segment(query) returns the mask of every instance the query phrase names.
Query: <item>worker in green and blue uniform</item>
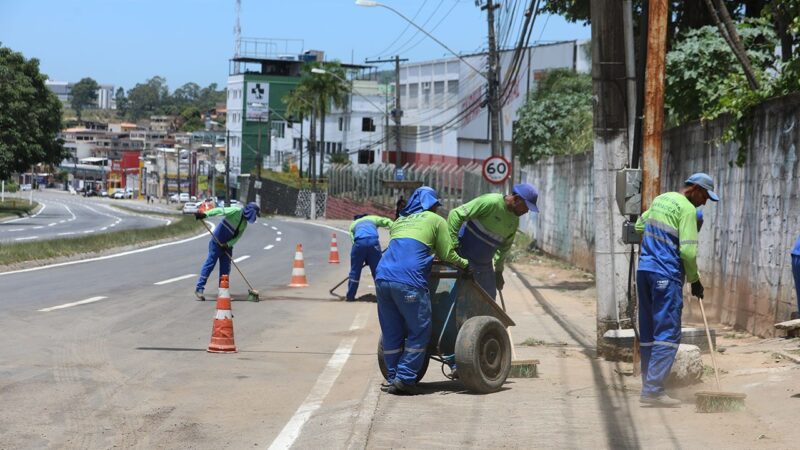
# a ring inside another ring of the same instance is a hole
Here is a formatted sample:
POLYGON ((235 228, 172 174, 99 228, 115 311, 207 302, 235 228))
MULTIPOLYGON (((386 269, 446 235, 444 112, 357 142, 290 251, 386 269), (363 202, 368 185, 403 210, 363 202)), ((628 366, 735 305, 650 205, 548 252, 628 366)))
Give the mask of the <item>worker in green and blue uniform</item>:
POLYGON ((484 194, 451 211, 448 217, 449 232, 452 240, 458 243, 457 253, 468 260, 476 282, 494 299, 497 289, 503 290, 504 282, 503 274, 505 257, 514 241, 515 234, 519 226, 519 217, 530 211, 537 212, 538 192, 531 184, 516 184, 509 195, 494 193, 484 194))
POLYGON ((793 277, 795 286, 798 305, 798 311, 792 312, 790 318, 792 320, 800 318, 800 295, 800 236, 799 236, 792 250, 791 255, 791 264, 793 277))
POLYGON ((246 229, 248 223, 254 223, 260 212, 260 208, 255 202, 250 202, 244 208, 238 207, 217 207, 204 212, 197 212, 194 217, 199 220, 215 216, 223 216, 223 220, 216 226, 213 232, 214 237, 209 241, 207 258, 202 266, 200 274, 196 284, 195 295, 198 301, 205 301, 204 288, 208 278, 218 259, 220 264, 219 276, 230 275, 232 249, 246 229))
POLYGON ((681 339, 682 288, 684 277, 691 285, 691 294, 702 299, 705 292, 697 269, 698 220, 697 208, 704 205, 709 199, 716 202, 720 199, 714 191, 713 179, 705 173, 695 173, 687 179, 682 192, 669 192, 656 197, 649 208, 637 219, 636 230, 643 233, 637 272, 637 290, 639 302, 639 327, 642 381, 641 403, 659 406, 674 406, 680 404, 679 400, 670 398, 664 391, 664 382, 670 372, 681 339))
POLYGON ((413 193, 399 217, 390 228, 390 243, 377 268, 376 284, 379 320, 381 328, 384 360, 387 371, 386 392, 398 395, 411 395, 416 393, 417 375, 427 357, 426 353, 432 330, 432 315, 428 281, 434 256, 466 270, 468 263, 456 253, 445 220, 434 212, 440 204, 436 193, 431 187, 422 186, 413 193))
POLYGON ((381 258, 381 249, 379 241, 378 227, 390 228, 393 223, 390 219, 379 216, 362 214, 355 216, 349 230, 353 244, 351 249, 350 260, 351 264, 346 301, 355 301, 362 270, 365 264, 369 265, 374 280, 377 266, 381 258))

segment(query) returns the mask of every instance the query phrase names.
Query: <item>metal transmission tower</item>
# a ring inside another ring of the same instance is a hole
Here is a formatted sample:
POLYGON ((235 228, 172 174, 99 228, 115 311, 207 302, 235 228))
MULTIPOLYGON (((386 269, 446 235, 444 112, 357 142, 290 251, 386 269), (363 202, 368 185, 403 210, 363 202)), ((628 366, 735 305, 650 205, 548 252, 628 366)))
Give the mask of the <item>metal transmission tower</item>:
POLYGON ((240 26, 241 0, 236 0, 236 20, 234 28, 235 47, 234 52, 234 57, 238 58, 240 55, 241 28, 240 26))

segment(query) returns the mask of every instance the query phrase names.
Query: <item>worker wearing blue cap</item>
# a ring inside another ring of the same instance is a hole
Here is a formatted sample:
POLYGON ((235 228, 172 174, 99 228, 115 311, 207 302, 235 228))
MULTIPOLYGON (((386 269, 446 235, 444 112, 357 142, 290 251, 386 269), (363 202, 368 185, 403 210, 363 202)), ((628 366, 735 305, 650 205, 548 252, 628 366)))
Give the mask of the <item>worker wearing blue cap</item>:
POLYGON ((248 223, 254 223, 261 212, 258 203, 250 202, 244 207, 219 207, 195 213, 196 220, 202 220, 206 218, 220 215, 224 217, 212 232, 214 237, 209 241, 207 258, 203 264, 195 289, 195 298, 200 301, 205 301, 204 287, 218 259, 220 264, 219 275, 229 275, 233 248, 246 229, 248 223))
POLYGON ((701 225, 702 216, 698 215, 696 208, 705 205, 709 199, 716 202, 720 199, 715 192, 712 178, 704 173, 697 173, 687 178, 682 192, 667 192, 656 197, 648 210, 641 215, 636 224, 636 229, 642 236, 637 274, 637 290, 639 302, 639 326, 642 380, 640 403, 657 406, 677 406, 681 401, 668 397, 664 391, 664 382, 670 372, 681 338, 682 287, 684 278, 691 284, 691 294, 702 299, 704 295, 704 290, 697 267, 698 231, 701 225))
POLYGON ((379 261, 382 254, 379 240, 378 227, 391 228, 393 221, 385 217, 374 215, 361 214, 355 216, 349 230, 353 244, 351 250, 351 265, 346 301, 351 302, 356 300, 356 294, 359 286, 362 270, 365 265, 369 265, 374 280, 379 261))
POLYGON ((448 224, 450 235, 454 242, 458 242, 458 253, 469 261, 475 280, 491 297, 495 299, 497 289, 502 290, 504 285, 503 271, 505 258, 514 240, 515 234, 519 226, 519 217, 530 211, 537 212, 538 191, 531 185, 524 183, 513 186, 511 194, 488 193, 480 196, 463 205, 451 210, 448 216, 448 224))

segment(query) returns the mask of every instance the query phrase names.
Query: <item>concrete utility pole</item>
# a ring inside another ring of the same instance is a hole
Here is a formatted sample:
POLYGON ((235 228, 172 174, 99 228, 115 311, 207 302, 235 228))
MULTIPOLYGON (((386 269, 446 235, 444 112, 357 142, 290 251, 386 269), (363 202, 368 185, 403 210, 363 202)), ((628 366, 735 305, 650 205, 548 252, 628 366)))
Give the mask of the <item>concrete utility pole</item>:
POLYGON ((488 32, 488 69, 487 73, 488 85, 488 104, 490 119, 490 132, 491 152, 492 156, 503 156, 503 151, 500 140, 500 121, 501 107, 498 96, 498 51, 496 43, 494 23, 494 10, 500 7, 500 4, 496 4, 491 0, 487 0, 486 4, 481 9, 487 10, 488 32))
POLYGON ((593 111, 594 119, 594 193, 596 228, 595 239, 595 255, 597 296, 597 347, 599 356, 614 357, 613 349, 604 343, 603 335, 606 331, 621 328, 621 322, 628 319, 624 317, 627 307, 626 291, 628 270, 630 261, 621 238, 623 217, 618 211, 615 199, 616 172, 626 166, 628 151, 628 136, 626 111, 626 77, 623 17, 623 3, 618 0, 596 0, 591 2, 592 42, 592 69, 593 89, 596 100, 593 111))
POLYGON ((406 59, 402 59, 398 56, 394 56, 396 57, 390 60, 370 60, 365 61, 365 64, 392 62, 395 62, 395 109, 391 112, 395 125, 395 165, 398 169, 402 167, 401 134, 401 118, 403 114, 401 107, 400 86, 400 63, 408 60, 406 59))
POLYGON ((230 143, 230 131, 226 129, 226 152, 225 159, 226 157, 225 168, 225 198, 229 203, 230 195, 230 143))
POLYGON ((643 128, 642 195, 642 211, 646 210, 660 191, 660 170, 662 155, 662 135, 664 124, 664 90, 666 45, 668 10, 668 0, 650 0, 648 12, 648 31, 643 128))

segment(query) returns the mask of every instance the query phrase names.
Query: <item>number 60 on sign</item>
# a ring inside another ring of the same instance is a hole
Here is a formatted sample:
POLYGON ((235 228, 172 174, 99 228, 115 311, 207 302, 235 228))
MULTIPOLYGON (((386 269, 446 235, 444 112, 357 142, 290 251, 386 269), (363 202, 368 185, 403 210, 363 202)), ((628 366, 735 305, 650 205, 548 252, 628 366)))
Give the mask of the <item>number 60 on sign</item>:
POLYGON ((482 170, 483 177, 489 182, 495 184, 500 184, 505 182, 510 175, 511 169, 510 163, 502 156, 492 156, 484 160, 482 170))

